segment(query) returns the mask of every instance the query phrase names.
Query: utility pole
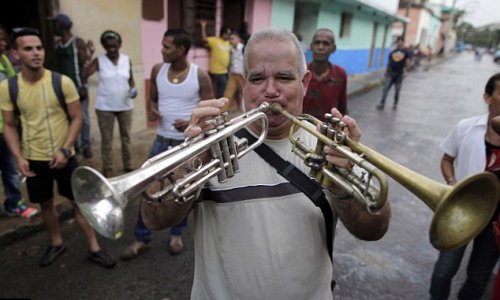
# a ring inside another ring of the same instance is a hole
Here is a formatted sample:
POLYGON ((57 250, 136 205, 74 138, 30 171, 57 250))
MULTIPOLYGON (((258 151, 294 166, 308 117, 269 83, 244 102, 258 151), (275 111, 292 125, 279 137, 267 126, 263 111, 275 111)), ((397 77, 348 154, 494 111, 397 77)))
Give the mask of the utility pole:
MULTIPOLYGON (((408 19, 409 19, 409 16, 411 7, 413 0, 407 0, 406 3, 405 17, 408 19)), ((402 35, 405 40, 406 40, 407 23, 405 22, 403 22, 403 30, 402 35)))

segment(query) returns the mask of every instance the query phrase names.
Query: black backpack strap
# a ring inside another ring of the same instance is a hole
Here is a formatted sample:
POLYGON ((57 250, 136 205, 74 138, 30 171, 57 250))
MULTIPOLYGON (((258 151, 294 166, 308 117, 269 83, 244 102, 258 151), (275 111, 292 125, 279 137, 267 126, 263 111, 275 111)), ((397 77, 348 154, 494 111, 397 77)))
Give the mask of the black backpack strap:
MULTIPOLYGON (((272 166, 276 169, 279 174, 288 180, 303 193, 318 207, 319 207, 324 217, 326 229, 326 236, 328 253, 333 264, 333 259, 332 255, 333 249, 333 215, 331 207, 324 194, 320 185, 289 162, 283 159, 265 144, 262 144, 253 150, 272 166)), ((240 138, 245 137, 250 144, 255 142, 256 138, 249 133, 246 129, 242 129, 235 134, 240 138)), ((332 282, 332 290, 334 285, 332 282)))
POLYGON ((52 71, 52 83, 53 89, 57 97, 58 101, 60 105, 63 109, 66 114, 68 121, 70 121, 70 117, 67 108, 64 95, 62 89, 62 76, 60 73, 52 71))
POLYGON ((14 107, 14 112, 17 117, 18 115, 19 117, 20 113, 17 103, 18 91, 18 75, 16 75, 8 79, 8 85, 9 95, 12 103, 14 107))
MULTIPOLYGON (((69 114, 67 108, 64 95, 62 89, 62 74, 52 71, 52 83, 53 89, 57 97, 59 103, 65 112, 69 121, 70 119, 69 114)), ((12 103, 14 107, 15 116, 19 116, 20 114, 19 108, 17 102, 19 88, 18 85, 18 74, 8 79, 8 83, 9 95, 12 103)))

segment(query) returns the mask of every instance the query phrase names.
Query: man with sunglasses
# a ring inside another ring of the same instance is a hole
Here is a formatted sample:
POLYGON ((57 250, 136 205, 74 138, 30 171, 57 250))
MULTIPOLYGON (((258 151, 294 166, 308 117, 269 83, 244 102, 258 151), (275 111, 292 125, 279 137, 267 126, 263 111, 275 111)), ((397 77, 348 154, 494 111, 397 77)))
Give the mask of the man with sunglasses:
POLYGON ((343 114, 347 114, 347 76, 345 70, 340 66, 333 64, 329 61, 330 56, 336 51, 336 47, 334 33, 330 29, 322 28, 316 31, 311 42, 310 47, 313 57, 313 61, 308 65, 308 69, 312 72, 312 77, 304 101, 303 108, 304 112, 317 118, 323 120, 325 113, 329 113, 332 108, 336 108, 343 114))

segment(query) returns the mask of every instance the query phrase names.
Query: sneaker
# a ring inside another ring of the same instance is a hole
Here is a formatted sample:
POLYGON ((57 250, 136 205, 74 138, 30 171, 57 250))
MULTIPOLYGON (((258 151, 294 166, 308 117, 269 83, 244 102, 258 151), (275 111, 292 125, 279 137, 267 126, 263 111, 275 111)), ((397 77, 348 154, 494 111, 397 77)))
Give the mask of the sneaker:
POLYGON ((92 151, 90 147, 85 148, 83 150, 83 154, 84 158, 85 158, 89 159, 93 157, 93 155, 92 151))
POLYGON ((40 260, 39 263, 40 266, 43 267, 50 265, 58 256, 64 252, 66 248, 65 249, 64 243, 63 245, 57 246, 50 245, 40 260))
POLYGON ((171 254, 176 255, 182 252, 183 248, 183 244, 182 239, 180 235, 171 235, 169 243, 169 250, 171 254))
POLYGON ((121 259, 125 260, 129 260, 134 258, 138 256, 140 254, 148 250, 149 246, 143 242, 139 241, 134 241, 133 243, 124 250, 121 256, 121 259))
POLYGON ((392 108, 395 110, 397 109, 397 104, 394 104, 392 108))
POLYGON ((27 206, 22 199, 21 199, 13 210, 5 210, 6 215, 12 217, 17 216, 15 217, 29 218, 33 217, 38 214, 38 210, 34 208, 30 207, 27 206))
POLYGON ((94 262, 103 267, 110 268, 114 267, 116 263, 115 259, 113 258, 109 255, 102 249, 100 249, 100 250, 94 253, 93 253, 89 251, 88 255, 88 259, 92 260, 94 262))
POLYGON ((378 109, 376 110, 383 110, 384 108, 384 104, 380 104, 379 105, 378 104, 376 108, 378 109))

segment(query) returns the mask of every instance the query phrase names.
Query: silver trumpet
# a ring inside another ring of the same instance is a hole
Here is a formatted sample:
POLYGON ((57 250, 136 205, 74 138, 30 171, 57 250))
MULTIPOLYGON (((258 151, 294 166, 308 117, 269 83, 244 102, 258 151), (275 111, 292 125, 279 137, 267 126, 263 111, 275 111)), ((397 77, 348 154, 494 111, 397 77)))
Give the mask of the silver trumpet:
POLYGON ((128 201, 142 193, 147 200, 159 203, 168 194, 173 195, 175 201, 181 203, 194 199, 202 185, 211 178, 217 176, 222 183, 239 171, 238 160, 261 144, 265 140, 268 130, 268 122, 266 114, 269 109, 269 104, 264 102, 257 108, 228 121, 227 112, 209 121, 213 125, 213 129, 168 150, 146 161, 141 168, 130 173, 108 179, 94 169, 86 166, 77 168, 72 175, 72 189, 77 205, 84 216, 98 233, 107 238, 118 239, 123 235, 123 214, 128 201), (260 120, 262 129, 260 136, 253 144, 249 145, 246 139, 235 140, 234 134, 246 126, 260 120), (154 182, 160 182, 159 192, 153 193, 146 192, 154 182), (182 168, 185 175, 181 178, 174 179, 174 173, 178 168, 182 168), (206 152, 211 153, 211 159, 207 162, 203 162, 200 156, 206 152))

